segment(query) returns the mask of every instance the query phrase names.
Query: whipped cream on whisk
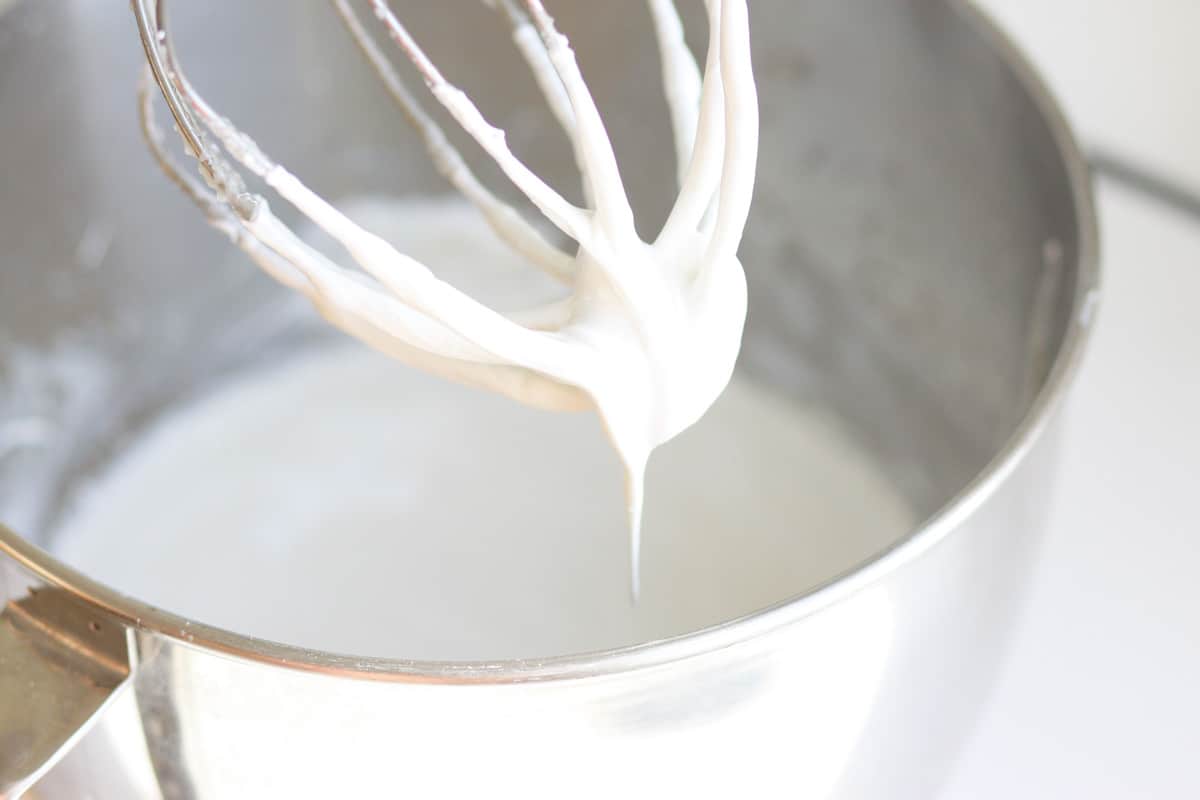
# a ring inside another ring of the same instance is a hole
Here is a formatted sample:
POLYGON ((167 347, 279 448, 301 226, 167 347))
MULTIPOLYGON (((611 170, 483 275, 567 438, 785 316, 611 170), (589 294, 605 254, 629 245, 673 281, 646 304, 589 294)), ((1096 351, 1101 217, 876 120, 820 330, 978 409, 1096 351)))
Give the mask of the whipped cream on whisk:
POLYGON ((640 239, 608 134, 568 41, 558 30, 540 0, 526 0, 527 15, 511 0, 490 0, 512 22, 514 39, 573 145, 585 190, 586 208, 571 204, 520 162, 466 94, 448 82, 383 0, 371 0, 375 16, 419 71, 434 96, 550 222, 578 245, 572 253, 560 249, 479 182, 439 127, 412 96, 346 0, 333 3, 366 56, 421 135, 433 161, 445 177, 479 208, 497 235, 532 264, 563 282, 571 292, 560 301, 516 314, 500 314, 437 278, 427 267, 359 225, 307 187, 203 101, 183 76, 165 32, 156 44, 173 90, 235 160, 259 177, 344 247, 360 269, 344 268, 301 240, 273 214, 263 198, 247 194, 233 170, 218 159, 207 180, 217 196, 187 180, 168 162, 146 113, 148 138, 163 167, 202 205, 207 215, 272 276, 305 295, 329 322, 377 349, 411 365, 539 407, 561 410, 595 409, 627 471, 632 580, 636 596, 645 468, 652 450, 698 421, 728 385, 740 347, 747 302, 745 275, 736 255, 751 205, 758 150, 758 107, 751 66, 747 0, 706 0, 710 40, 703 74, 689 50, 673 0, 648 0, 661 52, 665 90, 674 130, 680 191, 666 222, 653 242, 640 239))

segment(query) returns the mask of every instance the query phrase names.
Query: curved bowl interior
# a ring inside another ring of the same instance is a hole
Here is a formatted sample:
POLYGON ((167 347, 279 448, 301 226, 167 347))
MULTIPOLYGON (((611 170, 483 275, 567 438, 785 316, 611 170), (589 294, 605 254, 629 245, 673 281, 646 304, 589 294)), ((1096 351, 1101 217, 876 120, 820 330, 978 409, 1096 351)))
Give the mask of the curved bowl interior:
MULTIPOLYGON (((1087 238, 1068 144, 1038 92, 976 18, 956 4, 913 0, 845 0, 835 3, 758 0, 752 4, 755 65, 762 105, 762 167, 742 256, 749 278, 751 311, 739 371, 801 405, 826 410, 882 471, 918 521, 937 513, 995 457, 1024 419, 1061 353, 1087 275, 1078 267, 1087 238)), ((238 373, 327 337, 311 320, 256 324, 287 295, 239 257, 156 172, 137 134, 133 90, 141 57, 131 17, 103 4, 25 2, 0 15, 0 318, 0 521, 35 544, 49 547, 60 516, 80 487, 154 419, 238 373)), ((444 193, 446 188, 323 2, 182 3, 172 24, 194 81, 272 154, 328 197, 444 193)), ((669 209, 674 179, 655 49, 642 5, 614 15, 606 4, 564 3, 557 10, 606 117, 644 236, 669 209)), ((569 196, 577 194, 574 162, 498 20, 474 0, 445 3, 397 2, 393 4, 446 72, 468 90, 529 165, 569 196)), ((845 572, 912 533, 888 529, 837 568, 845 572)), ((806 577, 770 599, 778 602, 828 580, 834 572, 806 577)), ((502 176, 458 136, 490 185, 504 187, 502 176)), ((686 26, 698 50, 704 39, 703 21, 688 2, 686 26)))

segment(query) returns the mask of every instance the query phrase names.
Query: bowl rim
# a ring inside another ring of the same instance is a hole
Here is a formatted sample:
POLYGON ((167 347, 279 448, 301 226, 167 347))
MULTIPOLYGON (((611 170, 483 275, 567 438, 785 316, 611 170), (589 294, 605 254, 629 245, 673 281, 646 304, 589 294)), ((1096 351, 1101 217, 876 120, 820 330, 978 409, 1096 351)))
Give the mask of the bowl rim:
POLYGON ((399 683, 502 684, 594 677, 664 665, 734 646, 795 623, 867 587, 930 549, 956 529, 993 495, 1037 443, 1073 381, 1093 326, 1100 285, 1098 226, 1088 165, 1061 109, 1030 62, 999 26, 970 0, 951 0, 947 5, 1005 60, 1049 129, 1068 180, 1078 238, 1076 276, 1068 327, 1046 378, 1022 420, 988 464, 944 506, 906 536, 848 570, 794 596, 749 614, 670 638, 611 649, 546 658, 461 661, 420 660, 348 655, 259 639, 195 621, 145 603, 90 578, 0 524, 0 550, 37 579, 62 590, 130 628, 164 637, 184 647, 208 651, 250 662, 332 676, 399 683))

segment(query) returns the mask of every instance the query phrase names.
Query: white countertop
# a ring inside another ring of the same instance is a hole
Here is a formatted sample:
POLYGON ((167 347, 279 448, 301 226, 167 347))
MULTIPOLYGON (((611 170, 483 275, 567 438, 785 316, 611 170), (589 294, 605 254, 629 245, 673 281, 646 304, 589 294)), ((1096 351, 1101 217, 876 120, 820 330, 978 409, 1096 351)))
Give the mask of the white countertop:
MULTIPOLYGON (((1104 297, 1094 340, 1071 400, 1055 509, 1033 581, 1032 595, 995 692, 942 796, 946 799, 1083 798, 1090 800, 1200 797, 1200 455, 1200 222, 1103 179, 1099 191, 1103 247, 1104 297)), ((1200 187, 1200 5, 1194 0, 1153 0, 1143 3, 1072 0, 991 0, 987 3, 1026 47, 1062 98, 1085 144, 1149 166, 1186 185, 1200 187)))

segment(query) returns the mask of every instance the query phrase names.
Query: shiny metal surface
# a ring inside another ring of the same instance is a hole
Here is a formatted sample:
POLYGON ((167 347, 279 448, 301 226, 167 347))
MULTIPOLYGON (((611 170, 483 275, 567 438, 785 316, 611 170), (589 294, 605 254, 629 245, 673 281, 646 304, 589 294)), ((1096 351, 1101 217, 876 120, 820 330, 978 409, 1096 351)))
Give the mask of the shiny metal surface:
MULTIPOLYGON (((92 729, 38 788, 45 796, 148 797, 322 796, 387 791, 446 797, 519 788, 529 796, 636 794, 837 797, 931 797, 965 733, 1002 651, 1052 482, 1054 418, 1089 325, 1097 286, 1094 220, 1085 168, 1051 100, 1011 47, 968 6, 934 0, 759 0, 751 5, 763 118, 763 169, 744 255, 752 311, 741 368, 799 398, 835 409, 928 522, 854 570, 757 614, 678 638, 605 653, 502 662, 419 662, 327 653, 249 639, 147 606, 64 566, 41 549, 78 482, 162 409, 232 372, 324 334, 253 325, 281 291, 233 258, 157 173, 137 138, 133 86, 141 56, 132 17, 96 3, 18 2, 0 20, 0 385, 0 599, 28 606, 30 585, 51 587, 129 630, 131 674, 92 729)), ((318 191, 442 190, 324 3, 182 4, 174 28, 197 81, 284 160, 304 163, 318 191)), ((558 4, 601 104, 616 110, 611 127, 639 216, 660 219, 670 195, 672 165, 653 145, 670 141, 652 73, 657 59, 637 3, 617 15, 602 4, 558 4)), ((571 152, 548 135, 535 89, 478 2, 395 3, 448 70, 462 75, 536 170, 552 178, 572 174, 571 152), (478 17, 478 25, 441 25, 447 12, 478 17)))
POLYGON ((127 681, 130 674, 127 629, 74 598, 69 591, 56 587, 31 588, 23 598, 10 600, 0 615, 0 718, 0 793, 18 794, 28 788, 78 740, 127 681))

